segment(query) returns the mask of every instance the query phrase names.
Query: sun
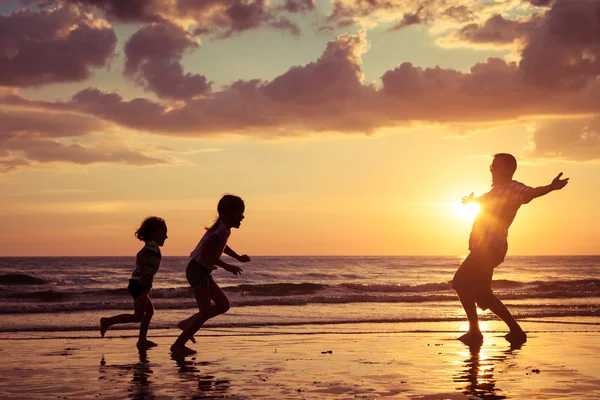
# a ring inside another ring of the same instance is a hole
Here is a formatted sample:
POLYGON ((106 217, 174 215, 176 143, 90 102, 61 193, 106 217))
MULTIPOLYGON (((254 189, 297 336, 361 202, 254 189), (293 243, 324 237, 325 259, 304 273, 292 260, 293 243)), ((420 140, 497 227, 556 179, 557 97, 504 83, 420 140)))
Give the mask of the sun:
POLYGON ((459 201, 460 202, 455 203, 454 212, 455 212, 455 216, 461 219, 473 222, 480 210, 480 206, 478 204, 474 203, 463 204, 459 201))

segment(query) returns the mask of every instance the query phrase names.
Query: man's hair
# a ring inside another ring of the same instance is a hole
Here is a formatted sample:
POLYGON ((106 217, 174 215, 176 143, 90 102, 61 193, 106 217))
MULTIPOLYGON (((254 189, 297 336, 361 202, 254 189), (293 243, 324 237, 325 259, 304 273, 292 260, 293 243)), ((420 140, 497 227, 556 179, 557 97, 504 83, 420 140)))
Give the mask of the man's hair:
POLYGON ((512 155, 507 153, 499 153, 494 155, 494 159, 495 159, 499 160, 502 164, 506 166, 507 173, 510 172, 511 177, 515 172, 517 168, 517 162, 516 158, 512 155))

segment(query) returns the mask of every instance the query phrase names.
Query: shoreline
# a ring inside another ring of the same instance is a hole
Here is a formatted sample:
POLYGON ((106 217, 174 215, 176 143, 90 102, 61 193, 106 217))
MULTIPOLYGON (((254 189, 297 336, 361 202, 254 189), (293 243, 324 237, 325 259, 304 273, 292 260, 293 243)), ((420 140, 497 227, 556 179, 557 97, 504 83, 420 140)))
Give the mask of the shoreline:
POLYGON ((507 332, 500 321, 491 322, 485 326, 485 341, 480 349, 471 349, 456 339, 462 326, 441 322, 405 324, 400 331, 394 324, 360 324, 350 330, 348 326, 292 327, 249 329, 206 329, 196 336, 198 344, 190 344, 199 354, 183 359, 172 357, 168 349, 178 330, 150 331, 149 337, 160 346, 139 353, 135 346, 137 339, 133 330, 122 337, 92 338, 73 332, 71 337, 41 337, 1 338, 0 390, 4 398, 19 399, 65 398, 70 399, 115 398, 137 398, 330 399, 374 399, 378 398, 417 399, 466 399, 475 396, 488 399, 533 398, 542 399, 600 397, 600 322, 596 322, 569 320, 539 324, 523 320, 523 326, 529 333, 529 340, 520 348, 513 348, 501 337, 507 332))

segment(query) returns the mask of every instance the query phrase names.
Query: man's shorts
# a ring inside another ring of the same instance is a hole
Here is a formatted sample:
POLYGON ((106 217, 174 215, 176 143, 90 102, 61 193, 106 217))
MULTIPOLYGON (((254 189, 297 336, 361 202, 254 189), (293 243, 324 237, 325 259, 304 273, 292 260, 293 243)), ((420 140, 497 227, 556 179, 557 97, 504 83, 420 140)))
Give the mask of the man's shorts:
POLYGON ((214 282, 211 273, 213 271, 209 271, 195 260, 191 259, 186 269, 186 277, 191 287, 195 289, 200 288, 205 288, 209 287, 214 282))
POLYGON ((453 279, 452 286, 457 292, 465 291, 469 291, 473 293, 477 304, 483 311, 489 308, 490 301, 495 298, 492 291, 491 286, 494 268, 501 264, 504 259, 504 255, 489 251, 473 250, 463 262, 455 274, 453 279))
POLYGON ((150 282, 144 285, 142 285, 140 281, 134 279, 130 279, 129 281, 128 290, 134 300, 141 294, 141 292, 145 290, 147 294, 149 293, 152 287, 152 283, 150 282))

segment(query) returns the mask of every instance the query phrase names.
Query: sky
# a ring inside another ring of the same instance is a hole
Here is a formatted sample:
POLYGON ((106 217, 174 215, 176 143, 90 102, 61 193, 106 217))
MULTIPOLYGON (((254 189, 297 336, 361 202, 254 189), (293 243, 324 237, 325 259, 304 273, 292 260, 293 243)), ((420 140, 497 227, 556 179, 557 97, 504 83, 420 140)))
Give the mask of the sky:
POLYGON ((600 209, 600 2, 595 0, 433 0, 423 1, 401 0, 10 0, 0 2, 0 227, 0 256, 79 256, 134 255, 141 246, 133 233, 146 216, 157 215, 166 219, 169 235, 162 252, 166 255, 188 255, 217 214, 216 205, 223 193, 239 194, 246 202, 246 218, 228 242, 237 253, 253 255, 465 255, 474 214, 459 201, 473 191, 477 197, 491 189, 489 167, 493 153, 513 153, 520 164, 514 178, 530 186, 548 185, 560 171, 571 180, 567 187, 523 206, 509 232, 509 255, 555 255, 600 254, 600 209))

